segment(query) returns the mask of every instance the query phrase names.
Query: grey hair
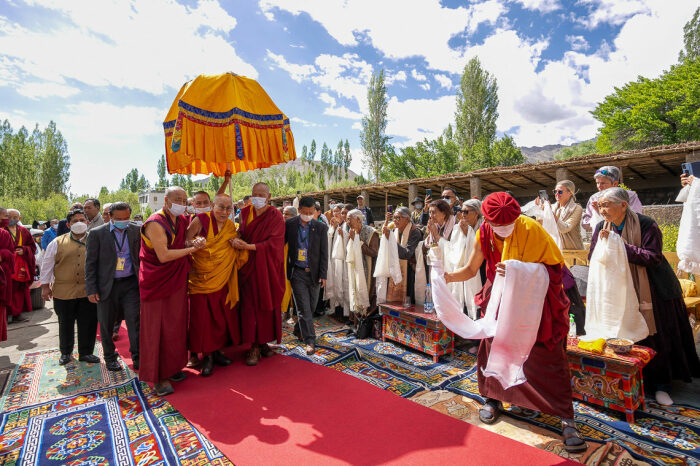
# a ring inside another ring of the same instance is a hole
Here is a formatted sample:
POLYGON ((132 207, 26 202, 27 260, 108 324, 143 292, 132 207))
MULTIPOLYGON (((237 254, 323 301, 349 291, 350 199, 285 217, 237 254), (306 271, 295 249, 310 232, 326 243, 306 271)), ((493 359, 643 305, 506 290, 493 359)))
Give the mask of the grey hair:
POLYGON ((401 206, 396 209, 395 213, 402 217, 409 218, 411 217, 410 211, 407 207, 403 206, 401 206))
POLYGON ((604 199, 620 205, 623 202, 629 205, 630 201, 629 193, 625 189, 618 187, 612 187, 602 191, 598 199, 599 202, 604 199))
POLYGON ((360 220, 363 224, 364 223, 365 217, 361 210, 357 209, 352 209, 347 213, 347 217, 348 219, 352 218, 356 218, 360 220))
POLYGON ((293 206, 287 206, 285 207, 284 208, 284 213, 291 212, 293 216, 297 216, 298 214, 298 209, 293 206))
POLYGON ((572 181, 568 180, 562 180, 558 182, 557 181, 557 186, 561 186, 565 187, 568 191, 572 193, 572 197, 575 202, 576 200, 576 189, 575 185, 572 181))
POLYGON ((599 168, 593 178, 605 177, 609 178, 613 182, 622 182, 622 175, 621 171, 618 167, 614 166, 604 166, 599 168), (600 172, 609 172, 611 176, 606 175, 600 172))
POLYGON ((478 218, 482 218, 481 206, 481 202, 477 199, 470 199, 463 202, 462 207, 465 208, 465 207, 470 209, 474 211, 478 214, 478 218))

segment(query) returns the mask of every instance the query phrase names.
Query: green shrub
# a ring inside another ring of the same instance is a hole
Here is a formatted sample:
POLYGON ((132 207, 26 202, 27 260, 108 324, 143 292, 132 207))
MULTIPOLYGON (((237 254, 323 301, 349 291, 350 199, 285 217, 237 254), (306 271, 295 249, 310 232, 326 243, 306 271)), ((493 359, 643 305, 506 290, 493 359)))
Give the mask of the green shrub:
POLYGON ((663 236, 663 251, 676 252, 676 245, 678 237, 679 226, 675 224, 665 223, 658 225, 661 231, 663 236))

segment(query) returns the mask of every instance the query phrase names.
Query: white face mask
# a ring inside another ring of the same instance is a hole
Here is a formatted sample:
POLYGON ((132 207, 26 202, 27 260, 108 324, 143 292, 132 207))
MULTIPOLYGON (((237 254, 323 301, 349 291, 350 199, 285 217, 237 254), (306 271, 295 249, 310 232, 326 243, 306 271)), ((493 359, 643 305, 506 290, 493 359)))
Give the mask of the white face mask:
POLYGON ((423 208, 423 204, 421 203, 415 203, 415 206, 416 210, 419 210, 423 208))
POLYGON ((204 208, 195 208, 195 213, 198 214, 207 213, 211 211, 211 207, 206 207, 204 208))
POLYGON ((492 224, 492 228, 495 234, 504 239, 509 237, 513 233, 515 225, 515 223, 513 223, 513 224, 501 226, 493 226, 492 224))
POLYGON ((88 227, 86 223, 81 222, 77 222, 77 223, 72 224, 70 228, 71 232, 75 234, 80 235, 84 234, 87 230, 88 227))
POLYGON ((188 206, 187 205, 186 210, 189 214, 194 214, 195 212, 195 208, 192 206, 188 206))
POLYGON ((257 209, 261 209, 266 206, 267 200, 267 199, 262 197, 251 197, 250 199, 253 206, 257 209))
POLYGON ((186 206, 184 205, 175 204, 173 203, 169 209, 170 213, 172 213, 174 216, 178 216, 183 215, 186 211, 186 206))
POLYGON ((310 221, 314 218, 312 215, 309 215, 301 214, 300 217, 303 222, 307 223, 310 221))

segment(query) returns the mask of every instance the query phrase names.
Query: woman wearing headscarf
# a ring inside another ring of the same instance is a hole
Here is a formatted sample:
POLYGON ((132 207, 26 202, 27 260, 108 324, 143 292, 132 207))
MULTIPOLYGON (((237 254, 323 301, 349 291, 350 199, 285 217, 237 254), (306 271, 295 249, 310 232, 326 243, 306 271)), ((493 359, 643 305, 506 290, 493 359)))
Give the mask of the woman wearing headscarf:
MULTIPOLYGON (((480 293, 480 303, 483 310, 487 307, 496 274, 506 275, 506 261, 512 259, 522 262, 543 264, 549 278, 535 343, 522 367, 526 382, 505 389, 496 378, 484 376, 482 369, 478 371, 479 393, 487 399, 478 414, 482 422, 492 424, 497 420, 504 402, 560 417, 562 421, 562 433, 565 449, 570 452, 580 452, 586 450, 586 445, 575 426, 569 368, 565 345, 568 328, 569 301, 562 288, 562 269, 564 261, 560 250, 552 238, 537 221, 522 215, 520 206, 512 196, 498 191, 486 197, 482 205, 482 212, 485 220, 479 231, 467 265, 452 273, 445 273, 445 279, 448 283, 472 278, 479 272, 479 268, 485 260, 487 268, 487 283, 480 293)), ((482 339, 478 353, 478 366, 484 369, 489 359, 493 338, 482 339)))
MULTIPOLYGON (((597 201, 601 191, 613 187, 617 187, 622 181, 622 174, 619 168, 614 166, 603 166, 596 171, 594 177, 598 192, 590 197, 582 217, 582 225, 587 231, 591 231, 602 219, 597 206, 597 201)), ((635 212, 642 213, 642 205, 637 195, 634 191, 628 190, 629 197, 630 201, 629 206, 635 212)))
POLYGON ((624 241, 635 290, 639 301, 639 309, 649 329, 649 336, 637 343, 653 349, 658 353, 644 369, 643 375, 646 394, 655 393, 656 400, 664 406, 674 403, 667 392, 673 379, 692 382, 692 377, 700 377, 700 366, 680 285, 671 267, 662 253, 662 233, 654 220, 631 210, 629 193, 622 188, 614 187, 603 191, 598 199, 598 208, 604 220, 596 225, 591 244, 589 258, 592 254, 599 238, 605 238, 612 234, 619 234, 624 241))

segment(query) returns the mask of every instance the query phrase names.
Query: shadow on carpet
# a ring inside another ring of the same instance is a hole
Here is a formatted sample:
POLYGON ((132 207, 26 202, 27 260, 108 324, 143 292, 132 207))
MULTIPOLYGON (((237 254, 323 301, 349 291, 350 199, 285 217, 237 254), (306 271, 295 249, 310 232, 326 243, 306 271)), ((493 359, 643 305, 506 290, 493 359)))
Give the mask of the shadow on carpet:
MULTIPOLYGON (((293 335, 286 333, 281 344, 276 346, 278 353, 327 366, 381 388, 439 410, 441 409, 425 402, 426 392, 446 393, 442 401, 452 398, 453 405, 473 404, 468 410, 474 412, 466 418, 459 409, 442 411, 471 423, 479 424, 478 417, 473 415, 483 401, 478 391, 476 356, 457 349, 453 357, 442 357, 437 364, 432 360, 395 343, 355 338, 338 324, 332 325, 332 319, 324 318, 317 326, 317 352, 312 356, 307 356, 301 344, 293 335)), ((589 451, 582 455, 569 455, 563 449, 559 440, 547 442, 546 435, 536 446, 588 464, 609 464, 634 463, 700 465, 700 408, 683 404, 664 408, 648 398, 646 411, 637 411, 635 424, 626 423, 623 415, 574 400, 575 418, 581 432, 589 443, 589 451)), ((552 432, 558 437, 562 425, 557 417, 515 407, 507 407, 509 417, 519 423, 531 425, 533 432, 552 432)))

